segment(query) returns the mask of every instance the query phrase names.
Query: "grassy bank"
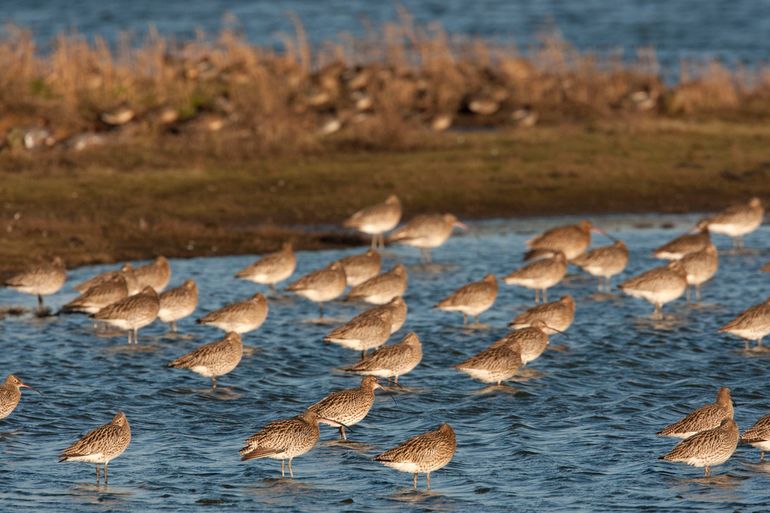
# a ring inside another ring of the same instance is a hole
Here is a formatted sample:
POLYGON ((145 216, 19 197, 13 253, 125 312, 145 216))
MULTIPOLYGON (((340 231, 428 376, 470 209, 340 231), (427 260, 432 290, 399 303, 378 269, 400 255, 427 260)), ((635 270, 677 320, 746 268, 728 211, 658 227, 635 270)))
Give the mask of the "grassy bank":
POLYGON ((116 261, 153 255, 184 256, 254 253, 275 249, 283 238, 294 238, 301 249, 356 243, 360 240, 334 228, 351 212, 395 192, 403 199, 406 217, 432 210, 450 210, 466 219, 537 214, 712 210, 754 194, 770 201, 770 126, 761 124, 652 120, 630 126, 605 123, 588 126, 560 125, 523 130, 447 133, 426 146, 408 151, 364 151, 355 149, 255 158, 175 147, 159 148, 149 141, 115 149, 97 148, 78 154, 76 160, 66 151, 38 155, 0 154, 0 272, 8 272, 30 257, 61 254, 69 265, 116 261))

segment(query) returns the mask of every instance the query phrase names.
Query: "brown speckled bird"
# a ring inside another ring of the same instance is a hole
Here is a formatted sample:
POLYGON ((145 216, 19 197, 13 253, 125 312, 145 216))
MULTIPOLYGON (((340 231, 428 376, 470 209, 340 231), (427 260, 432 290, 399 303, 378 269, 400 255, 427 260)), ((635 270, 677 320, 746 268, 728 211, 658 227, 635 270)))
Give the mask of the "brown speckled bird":
POLYGON ((210 325, 227 332, 235 332, 241 334, 249 332, 257 329, 263 324, 267 317, 269 310, 268 302, 263 294, 258 293, 244 301, 226 305, 208 314, 197 320, 198 324, 210 325))
POLYGON ((371 248, 384 247, 384 241, 383 234, 395 228, 400 220, 402 212, 401 204, 397 196, 391 195, 382 203, 370 206, 356 212, 342 224, 348 228, 353 228, 364 233, 372 235, 371 248))
POLYGON ((95 286, 118 277, 123 277, 126 282, 128 289, 127 295, 134 295, 142 290, 135 275, 133 267, 130 263, 124 263, 118 271, 109 271, 101 273, 93 277, 75 285, 74 289, 82 294, 91 288, 95 286))
POLYGON ((388 309, 373 309, 361 313, 343 325, 333 330, 323 338, 325 342, 334 343, 351 350, 360 351, 363 358, 369 349, 374 349, 384 344, 391 335, 392 321, 392 312, 388 309))
POLYGON ((413 474, 413 487, 417 487, 418 473, 425 473, 427 480, 427 488, 430 489, 430 473, 445 467, 454 456, 456 449, 456 438, 455 433, 448 423, 444 423, 434 430, 411 438, 394 448, 377 455, 374 460, 398 471, 413 474))
POLYGON ((120 329, 128 331, 128 343, 138 343, 138 330, 152 323, 157 317, 160 307, 158 294, 152 287, 146 286, 140 293, 130 296, 104 307, 92 316, 95 320, 104 321, 120 329))
POLYGON ((431 260, 431 249, 441 246, 448 240, 454 228, 468 229, 466 225, 462 223, 452 214, 428 214, 416 216, 405 225, 395 230, 389 238, 389 241, 420 248, 421 252, 421 261, 428 264, 431 260))
POLYGON ((348 294, 347 300, 362 300, 368 303, 380 305, 390 302, 394 298, 402 296, 405 292, 408 284, 408 278, 406 268, 401 264, 396 264, 391 270, 378 275, 352 288, 348 294))
POLYGON ((319 315, 323 318, 323 303, 337 298, 344 292, 346 285, 346 278, 344 270, 342 266, 339 262, 334 262, 323 269, 317 270, 306 275, 294 282, 288 285, 286 289, 319 304, 319 315))
POLYGON ((686 273, 686 279, 688 286, 687 297, 689 301, 691 295, 689 287, 695 288, 695 301, 700 301, 701 295, 701 285, 712 278, 716 274, 718 267, 718 255, 716 247, 710 242, 705 248, 699 251, 690 253, 684 256, 680 261, 686 273))
POLYGON ((168 261, 164 256, 159 256, 152 262, 134 269, 134 274, 141 288, 150 286, 159 294, 163 291, 170 281, 171 273, 171 269, 168 261))
POLYGON ((333 392, 320 401, 313 405, 308 409, 316 411, 319 416, 319 422, 338 428, 340 436, 343 440, 347 440, 345 428, 360 423, 367 415, 375 401, 375 390, 382 387, 375 376, 363 376, 359 387, 337 391, 333 392))
POLYGON ((381 268, 381 258, 379 253, 372 248, 364 253, 353 255, 340 259, 339 262, 342 266, 345 272, 347 285, 353 287, 358 285, 378 275, 381 268))
POLYGON ((65 266, 61 258, 57 256, 52 261, 32 264, 30 264, 21 272, 9 278, 5 282, 5 286, 26 294, 36 295, 38 300, 38 313, 44 312, 43 296, 47 295, 51 295, 59 291, 66 281, 66 271, 65 266))
POLYGON ((519 329, 529 327, 536 320, 542 320, 547 325, 546 332, 550 335, 559 332, 564 332, 570 327, 574 319, 575 309, 575 303, 574 298, 570 295, 565 295, 557 301, 534 306, 519 315, 507 325, 514 329, 519 329))
POLYGON ((229 332, 222 339, 201 346, 193 351, 170 362, 167 366, 171 368, 189 369, 198 374, 211 379, 211 388, 215 391, 217 384, 217 377, 224 375, 235 369, 241 360, 243 352, 242 340, 239 334, 235 332, 229 332))
POLYGON ((559 251, 551 254, 551 256, 541 258, 525 265, 521 268, 512 272, 502 279, 507 284, 521 286, 535 290, 535 303, 540 303, 540 291, 542 291, 542 302, 547 301, 547 289, 559 283, 567 273, 567 261, 563 252, 559 251))
POLYGON ((92 314, 111 304, 128 297, 128 287, 125 279, 121 274, 115 273, 112 278, 104 280, 89 288, 79 296, 62 307, 62 311, 75 312, 81 312, 92 314))
POLYGON ((289 278, 295 272, 297 260, 291 242, 285 242, 279 251, 263 255, 260 259, 236 273, 235 277, 256 283, 268 285, 271 289, 275 289, 276 284, 289 278))
POLYGON ((405 301, 400 297, 396 297, 389 302, 383 305, 375 306, 367 311, 373 312, 388 310, 391 314, 391 334, 392 334, 399 330, 405 324, 408 309, 405 301))
POLYGON ((550 229, 528 241, 526 246, 529 250, 525 255, 525 261, 540 256, 545 252, 562 252, 569 261, 584 253, 591 243, 591 232, 594 231, 600 232, 600 230, 592 225, 589 221, 584 220, 574 225, 561 226, 550 229))
POLYGON ((99 464, 104 464, 104 483, 108 483, 108 463, 122 454, 130 444, 131 438, 131 430, 125 414, 117 411, 111 422, 93 430, 63 451, 59 458, 60 462, 69 461, 95 463, 97 483, 99 482, 99 464))
POLYGON ((628 249, 623 241, 616 241, 612 245, 596 248, 574 258, 571 262, 576 265, 588 273, 593 276, 598 277, 598 290, 611 291, 611 277, 620 273, 626 268, 628 261, 628 249), (601 282, 604 277, 604 284, 601 282))
POLYGON ((760 418, 752 427, 745 430, 740 440, 741 443, 748 444, 760 450, 760 461, 764 461, 766 451, 770 451, 770 413, 760 418))
POLYGON ((673 261, 665 265, 654 268, 621 283, 619 287, 622 291, 630 296, 643 299, 654 305, 653 319, 657 319, 662 317, 661 309, 663 305, 680 297, 687 290, 686 272, 680 261, 673 261))
POLYGON ((728 333, 744 339, 745 343, 745 349, 749 350, 749 341, 756 341, 758 348, 762 347, 762 339, 766 336, 770 334, 770 297, 764 302, 750 307, 718 330, 719 332, 728 333))
POLYGON ((659 436, 666 436, 682 438, 687 438, 697 433, 719 426, 723 419, 729 418, 733 418, 733 404, 729 388, 723 387, 718 390, 715 403, 710 404, 700 407, 679 421, 666 427, 656 434, 659 436))
POLYGON ((198 290, 197 285, 194 280, 188 279, 180 286, 162 293, 159 297, 160 307, 158 316, 161 321, 169 324, 172 332, 176 332, 176 322, 192 314, 196 309, 198 302, 198 290))
POLYGON ((473 316, 478 323, 478 316, 492 306, 496 299, 498 291, 498 285, 496 277, 492 274, 486 276, 480 281, 470 283, 461 287, 449 296, 438 303, 435 307, 440 310, 449 311, 458 311, 462 313, 464 324, 467 324, 467 319, 468 315, 473 316))
POLYGON ((9 416, 19 404, 21 397, 21 388, 33 388, 22 382, 22 380, 13 374, 9 374, 6 378, 2 385, 0 385, 0 420, 9 416))
POLYGON ((455 368, 467 374, 472 378, 485 383, 494 383, 498 385, 514 376, 523 365, 520 352, 506 345, 494 345, 483 350, 470 358, 455 366, 455 368))
POLYGON ((709 230, 714 233, 723 234, 729 236, 733 239, 733 246, 738 249, 743 249, 743 237, 747 234, 755 230, 761 225, 764 215, 764 209, 759 198, 755 197, 750 199, 747 204, 734 205, 715 215, 707 220, 709 230))
POLYGON ((503 346, 518 352, 524 365, 540 357, 546 349, 549 343, 548 330, 553 331, 553 328, 548 326, 544 321, 537 319, 532 322, 530 326, 510 333, 490 346, 491 348, 503 346))
POLYGON ((294 418, 273 421, 264 426, 263 429, 246 439, 245 445, 240 451, 242 461, 264 458, 277 459, 281 460, 281 475, 285 478, 285 460, 288 460, 290 476, 294 478, 292 464, 293 459, 310 451, 316 444, 320 435, 318 414, 312 410, 307 410, 294 418))
POLYGON ((679 260, 688 254, 699 251, 711 244, 710 233, 709 235, 708 224, 705 220, 700 220, 696 226, 695 233, 689 233, 678 237, 656 249, 653 253, 656 258, 667 260, 679 260))
POLYGON ((736 450, 739 439, 739 433, 738 426, 732 418, 724 418, 718 426, 698 433, 682 441, 667 454, 658 459, 673 462, 679 462, 698 467, 705 467, 704 475, 709 478, 711 474, 711 467, 722 464, 728 460, 736 450))
POLYGON ((365 375, 370 375, 390 379, 395 377, 395 383, 398 384, 398 378, 414 369, 421 362, 423 354, 421 342, 415 333, 409 332, 399 343, 388 346, 383 346, 356 364, 344 370, 365 375))

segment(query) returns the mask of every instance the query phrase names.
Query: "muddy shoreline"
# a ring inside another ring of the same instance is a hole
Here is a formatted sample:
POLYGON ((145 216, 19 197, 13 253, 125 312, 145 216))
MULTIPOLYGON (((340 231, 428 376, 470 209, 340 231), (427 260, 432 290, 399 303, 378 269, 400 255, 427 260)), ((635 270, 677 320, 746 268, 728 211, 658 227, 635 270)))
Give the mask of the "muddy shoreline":
POLYGON ((368 240, 339 226, 349 214, 394 192, 402 199, 405 220, 422 212, 449 211, 466 220, 542 215, 632 213, 678 213, 715 211, 755 195, 770 204, 770 128, 764 124, 658 122, 632 129, 619 124, 590 129, 571 126, 538 127, 525 131, 497 131, 456 135, 448 134, 441 145, 407 151, 365 151, 351 150, 258 159, 227 158, 192 150, 185 154, 165 154, 154 147, 119 147, 85 153, 73 161, 68 155, 30 158, 0 157, 0 274, 7 275, 31 259, 60 255, 69 267, 150 258, 159 254, 177 258, 261 253, 277 249, 282 241, 291 239, 300 250, 366 245, 368 240))

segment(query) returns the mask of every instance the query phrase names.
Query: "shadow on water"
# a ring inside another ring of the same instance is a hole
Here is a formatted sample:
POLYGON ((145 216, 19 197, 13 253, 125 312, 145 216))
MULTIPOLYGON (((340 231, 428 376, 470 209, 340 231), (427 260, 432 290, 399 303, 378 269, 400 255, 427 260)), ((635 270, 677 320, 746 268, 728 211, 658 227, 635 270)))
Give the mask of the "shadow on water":
POLYGON ((483 395, 496 394, 501 394, 514 395, 520 392, 520 389, 519 389, 507 384, 503 383, 499 385, 495 384, 486 386, 480 389, 473 392, 472 395, 479 396, 483 395))
POLYGON ((350 438, 356 434, 349 432, 347 440, 340 440, 340 439, 324 441, 320 443, 321 447, 339 448, 339 449, 351 451, 362 454, 369 454, 375 451, 375 446, 352 439, 350 438))

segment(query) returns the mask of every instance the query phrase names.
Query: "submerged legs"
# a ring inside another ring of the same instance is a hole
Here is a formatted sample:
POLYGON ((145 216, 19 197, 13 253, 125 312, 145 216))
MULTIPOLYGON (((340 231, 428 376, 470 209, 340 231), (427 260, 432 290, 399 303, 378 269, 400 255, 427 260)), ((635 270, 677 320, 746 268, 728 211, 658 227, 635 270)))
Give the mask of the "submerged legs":
POLYGON ((342 440, 347 440, 344 426, 340 426, 339 429, 339 433, 342 440))

